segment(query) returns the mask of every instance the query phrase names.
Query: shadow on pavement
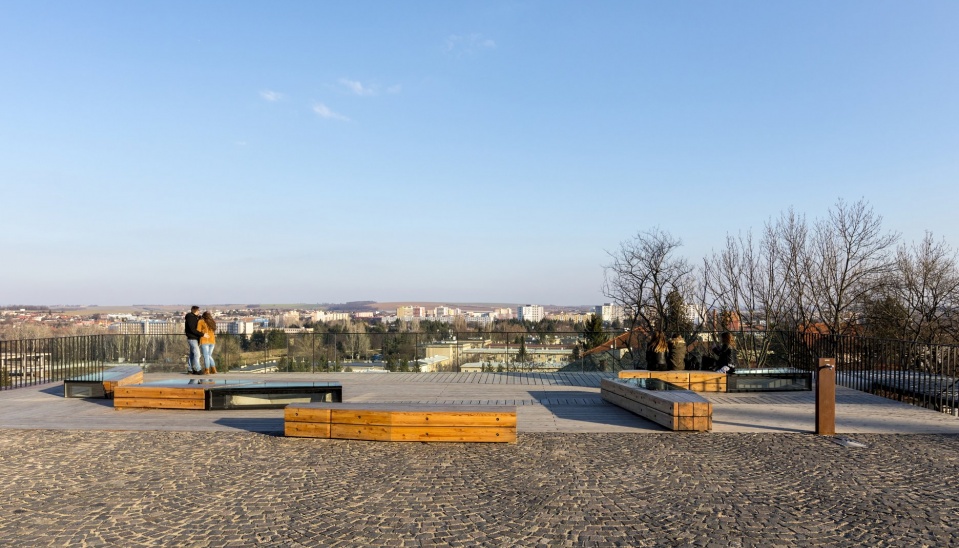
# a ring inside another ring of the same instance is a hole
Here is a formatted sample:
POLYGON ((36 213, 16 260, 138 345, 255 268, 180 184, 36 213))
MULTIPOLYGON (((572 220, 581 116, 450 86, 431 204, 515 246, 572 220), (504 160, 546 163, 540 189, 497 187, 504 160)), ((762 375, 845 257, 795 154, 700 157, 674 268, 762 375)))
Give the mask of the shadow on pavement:
POLYGON ((282 417, 276 418, 241 418, 223 418, 217 419, 214 423, 220 425, 240 430, 277 436, 284 436, 284 420, 282 417))

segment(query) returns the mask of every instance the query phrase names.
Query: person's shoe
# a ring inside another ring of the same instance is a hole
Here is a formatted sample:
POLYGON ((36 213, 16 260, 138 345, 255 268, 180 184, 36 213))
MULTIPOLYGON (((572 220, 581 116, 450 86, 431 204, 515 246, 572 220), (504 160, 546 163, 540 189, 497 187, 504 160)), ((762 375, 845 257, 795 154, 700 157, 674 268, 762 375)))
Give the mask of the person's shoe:
POLYGON ((202 370, 201 375, 209 375, 209 369, 206 369, 206 368, 202 370))
POLYGON ((217 374, 217 371, 215 366, 211 368, 210 369, 210 374, 217 374))

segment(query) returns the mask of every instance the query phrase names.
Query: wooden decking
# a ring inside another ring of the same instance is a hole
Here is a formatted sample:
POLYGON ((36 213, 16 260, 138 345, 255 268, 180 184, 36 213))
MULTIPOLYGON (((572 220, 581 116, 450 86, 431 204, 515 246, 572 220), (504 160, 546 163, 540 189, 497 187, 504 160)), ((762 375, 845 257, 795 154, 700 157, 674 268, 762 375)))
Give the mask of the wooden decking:
POLYGON ((285 411, 285 436, 377 441, 462 442, 493 442, 516 443, 516 406, 448 406, 404 404, 341 403, 337 404, 290 404, 285 411))

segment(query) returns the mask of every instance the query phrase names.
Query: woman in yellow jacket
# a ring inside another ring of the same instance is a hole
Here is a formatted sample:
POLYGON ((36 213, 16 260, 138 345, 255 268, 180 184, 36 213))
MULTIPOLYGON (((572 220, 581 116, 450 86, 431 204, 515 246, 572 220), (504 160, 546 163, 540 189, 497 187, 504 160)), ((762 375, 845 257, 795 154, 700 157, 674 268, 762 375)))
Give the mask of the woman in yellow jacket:
POLYGON ((217 374, 215 362, 213 356, 213 352, 215 345, 215 336, 216 324, 210 312, 206 310, 203 314, 198 324, 197 328, 203 335, 199 342, 204 362, 204 368, 201 374, 217 374))

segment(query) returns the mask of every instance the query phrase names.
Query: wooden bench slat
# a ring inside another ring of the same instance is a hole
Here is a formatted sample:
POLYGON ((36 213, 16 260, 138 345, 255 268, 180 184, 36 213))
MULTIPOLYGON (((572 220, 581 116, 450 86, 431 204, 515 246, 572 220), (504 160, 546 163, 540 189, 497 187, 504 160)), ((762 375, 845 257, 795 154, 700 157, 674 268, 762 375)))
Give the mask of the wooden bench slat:
POLYGON ((330 423, 332 410, 327 408, 322 409, 306 407, 299 404, 293 404, 286 406, 284 412, 285 422, 305 422, 330 423))
POLYGON ((500 442, 513 443, 517 440, 515 430, 506 428, 492 427, 433 426, 427 427, 404 426, 392 426, 391 431, 391 441, 451 442, 500 442))
POLYGON ((663 412, 637 402, 633 400, 617 394, 604 394, 603 398, 612 403, 642 417, 672 430, 678 430, 678 417, 663 412))
POLYGON ((120 398, 114 397, 114 408, 144 408, 167 409, 197 409, 201 410, 205 409, 205 399, 194 399, 144 398, 139 397, 133 398, 120 398))
POLYGON ((351 439, 369 441, 391 441, 390 427, 379 425, 370 425, 330 423, 330 438, 335 439, 351 439))
POLYGON ((726 392, 727 374, 710 371, 688 370, 680 371, 659 371, 637 370, 623 370, 618 373, 619 379, 636 378, 653 378, 662 380, 678 386, 685 389, 697 392, 726 392))
POLYGON ((454 411, 432 412, 410 412, 400 411, 393 414, 392 421, 393 426, 415 426, 419 425, 438 426, 464 426, 502 428, 512 428, 516 426, 516 413, 496 412, 462 412, 454 411))
POLYGON ((183 388, 155 387, 135 385, 131 386, 118 386, 115 392, 115 397, 131 398, 158 399, 205 399, 203 388, 183 388))
POLYGON ((296 422, 287 420, 284 425, 284 435, 288 437, 302 437, 327 438, 331 438, 331 424, 328 422, 296 422))

